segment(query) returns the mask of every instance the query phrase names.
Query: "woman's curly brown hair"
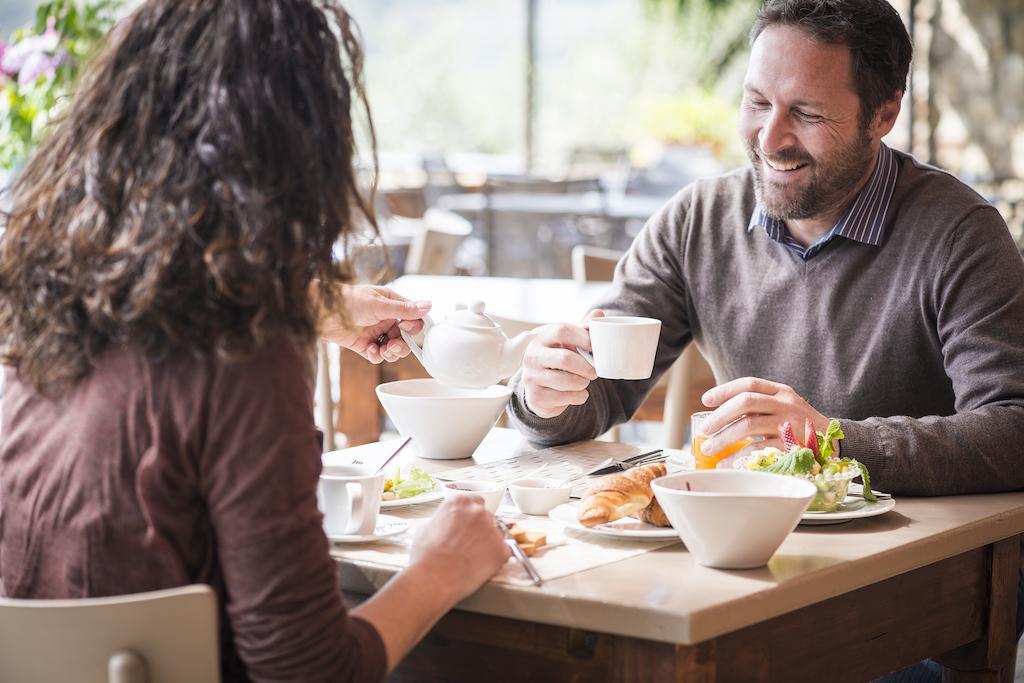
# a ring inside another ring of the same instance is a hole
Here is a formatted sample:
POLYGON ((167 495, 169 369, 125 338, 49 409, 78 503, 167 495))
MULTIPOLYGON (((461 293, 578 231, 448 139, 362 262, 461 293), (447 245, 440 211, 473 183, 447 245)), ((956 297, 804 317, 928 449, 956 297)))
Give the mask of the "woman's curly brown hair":
MULTIPOLYGON (((369 201, 361 195, 354 167, 353 112, 360 102, 369 124, 361 78, 362 56, 351 17, 333 0, 148 0, 113 30, 107 44, 83 76, 71 105, 17 178, 0 248, 0 328, 4 361, 38 389, 87 376, 101 354, 112 346, 135 345, 156 359, 181 349, 237 361, 281 333, 307 344, 316 334, 316 312, 308 291, 314 278, 326 284, 345 279, 331 248, 357 225, 375 226, 369 201)), ((324 286, 323 303, 331 306, 333 287, 324 286)))

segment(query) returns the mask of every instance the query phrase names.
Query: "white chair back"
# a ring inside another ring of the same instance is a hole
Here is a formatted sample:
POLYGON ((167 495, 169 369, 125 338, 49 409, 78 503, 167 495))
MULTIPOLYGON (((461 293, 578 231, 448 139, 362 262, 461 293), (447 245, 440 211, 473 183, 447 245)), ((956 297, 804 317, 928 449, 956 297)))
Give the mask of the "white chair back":
POLYGON ((432 208, 427 210, 422 220, 422 230, 413 238, 405 266, 405 273, 413 274, 451 275, 456 273, 455 257, 459 247, 472 230, 472 223, 457 214, 439 209, 432 208))
POLYGON ((581 283, 592 282, 612 282, 615 269, 624 252, 588 245, 575 245, 571 251, 571 273, 574 280, 581 283))
POLYGON ((66 600, 36 600, 0 599, 0 680, 22 683, 51 683, 57 681, 73 681, 80 683, 220 683, 216 596, 207 585, 193 585, 179 588, 115 597, 66 600))

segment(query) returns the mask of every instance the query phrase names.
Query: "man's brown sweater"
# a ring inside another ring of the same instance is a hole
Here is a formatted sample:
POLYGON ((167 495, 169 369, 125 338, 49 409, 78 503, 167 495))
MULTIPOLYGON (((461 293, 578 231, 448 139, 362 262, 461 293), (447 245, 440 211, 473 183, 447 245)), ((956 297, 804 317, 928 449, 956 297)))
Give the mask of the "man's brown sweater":
POLYGON ((877 487, 898 493, 930 495, 1024 489, 1024 264, 997 210, 952 176, 897 152, 898 178, 889 209, 884 240, 878 247, 843 238, 834 239, 817 256, 805 261, 758 229, 747 231, 756 202, 750 168, 689 185, 651 219, 617 269, 613 286, 595 306, 609 313, 651 316, 664 321, 653 378, 646 381, 595 381, 588 402, 551 419, 541 419, 526 408, 519 379, 510 409, 517 427, 534 442, 547 445, 592 437, 629 418, 685 346, 693 339, 708 360, 719 383, 750 375, 789 384, 823 415, 840 418, 846 436, 842 452, 867 464, 877 487))

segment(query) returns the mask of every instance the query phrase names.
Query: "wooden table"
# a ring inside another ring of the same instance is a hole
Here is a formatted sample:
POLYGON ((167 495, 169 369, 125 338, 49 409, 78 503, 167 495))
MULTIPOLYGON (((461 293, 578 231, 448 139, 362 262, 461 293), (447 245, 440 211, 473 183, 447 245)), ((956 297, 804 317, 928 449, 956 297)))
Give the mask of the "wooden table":
MULTIPOLYGON (((716 570, 697 566, 683 546, 676 545, 545 583, 541 588, 488 584, 440 621, 398 669, 392 680, 499 681, 620 681, 863 681, 928 657, 940 657, 950 681, 1012 681, 1015 652, 1014 619, 1024 517, 1024 493, 925 499, 899 498, 896 509, 884 515, 834 526, 798 527, 765 568, 741 571, 716 570)), ((338 559, 344 588, 356 601, 385 583, 395 570, 338 559)), ((477 452, 476 460, 507 457, 514 451, 507 438, 477 452)), ((417 461, 435 471, 448 467, 443 461, 417 461)), ((589 447, 587 442, 563 447, 568 452, 589 447)), ((618 444, 624 455, 636 449, 618 444)))
MULTIPOLYGON (((428 299, 433 301, 432 319, 439 321, 453 311, 456 303, 479 299, 485 301, 487 313, 503 318, 507 333, 555 322, 579 322, 602 292, 608 287, 608 283, 580 283, 564 279, 542 279, 409 275, 397 279, 390 285, 394 290, 414 300, 428 299)), ((342 349, 340 367, 340 398, 337 416, 337 431, 345 434, 349 446, 377 441, 381 431, 381 408, 374 394, 374 387, 383 382, 429 376, 412 354, 395 363, 373 365, 357 354, 342 349)), ((664 397, 661 391, 640 415, 638 419, 660 419, 664 397)))

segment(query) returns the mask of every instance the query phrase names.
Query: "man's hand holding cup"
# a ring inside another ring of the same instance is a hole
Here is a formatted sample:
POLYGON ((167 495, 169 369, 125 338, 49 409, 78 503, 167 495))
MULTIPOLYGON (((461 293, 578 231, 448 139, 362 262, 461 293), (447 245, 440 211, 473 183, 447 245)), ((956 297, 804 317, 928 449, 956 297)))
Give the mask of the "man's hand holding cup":
POLYGON ((583 326, 556 324, 543 327, 528 349, 524 358, 522 380, 524 384, 526 404, 530 411, 542 418, 553 418, 565 411, 570 405, 583 405, 589 398, 588 385, 599 376, 611 379, 643 379, 651 376, 660 330, 660 321, 647 318, 605 315, 602 310, 594 310, 584 318, 583 326))

